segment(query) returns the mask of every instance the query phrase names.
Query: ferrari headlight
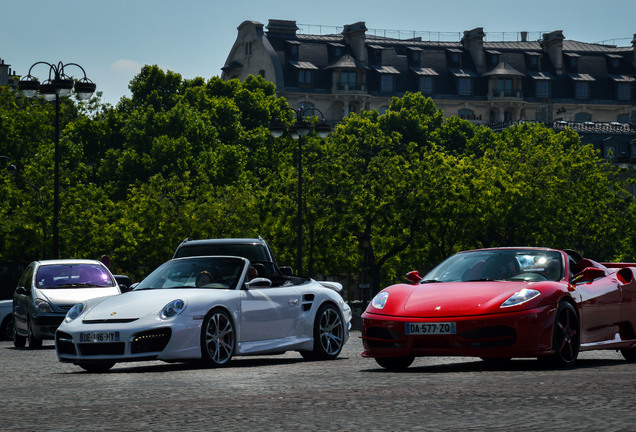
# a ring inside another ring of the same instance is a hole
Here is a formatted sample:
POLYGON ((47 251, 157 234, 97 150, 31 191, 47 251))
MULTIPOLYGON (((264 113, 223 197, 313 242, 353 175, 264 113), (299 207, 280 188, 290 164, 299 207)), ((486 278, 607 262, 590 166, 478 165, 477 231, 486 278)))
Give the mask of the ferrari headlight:
POLYGON ((185 303, 182 299, 177 299, 170 302, 164 306, 160 313, 160 318, 164 320, 172 318, 182 313, 185 308, 185 303))
POLYGON ((514 294, 505 301, 500 307, 502 308, 514 306, 524 303, 533 299, 541 294, 538 290, 524 288, 514 294))
POLYGON ((85 308, 85 304, 83 303, 78 303, 71 308, 66 315, 64 321, 68 323, 74 320, 78 317, 84 312, 85 308))
POLYGON ((377 309, 383 309, 385 306, 388 299, 389 293, 387 292, 380 292, 380 293, 376 295, 373 299, 371 303, 372 307, 376 308, 377 309))
POLYGON ((50 304, 46 301, 42 299, 38 298, 36 298, 34 302, 36 309, 37 309, 41 312, 46 312, 44 313, 52 312, 52 308, 50 304))

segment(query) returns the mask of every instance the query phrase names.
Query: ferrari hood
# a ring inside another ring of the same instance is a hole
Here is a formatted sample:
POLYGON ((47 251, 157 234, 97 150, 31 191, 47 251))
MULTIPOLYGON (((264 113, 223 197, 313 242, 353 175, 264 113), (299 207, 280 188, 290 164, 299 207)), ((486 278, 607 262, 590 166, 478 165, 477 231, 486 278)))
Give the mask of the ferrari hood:
POLYGON ((512 295, 522 289, 536 284, 526 282, 494 281, 482 282, 438 283, 423 284, 412 287, 411 293, 403 297, 403 312, 394 311, 397 315, 424 317, 461 316, 476 315, 501 312, 500 305, 512 295))

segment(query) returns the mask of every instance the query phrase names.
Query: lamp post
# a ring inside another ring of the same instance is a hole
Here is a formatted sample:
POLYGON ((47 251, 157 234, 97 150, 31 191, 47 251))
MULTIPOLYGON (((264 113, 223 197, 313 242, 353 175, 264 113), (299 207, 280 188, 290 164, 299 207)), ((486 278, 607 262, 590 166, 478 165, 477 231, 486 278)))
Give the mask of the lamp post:
MULTIPOLYGON (((319 109, 312 107, 294 109, 290 107, 287 108, 295 113, 296 120, 288 129, 291 136, 298 141, 298 173, 297 186, 298 190, 297 203, 297 250, 296 265, 298 275, 302 275, 303 271, 302 257, 303 231, 302 198, 303 185, 302 176, 302 139, 314 129, 320 138, 326 138, 331 131, 331 125, 325 120, 323 114, 319 109), (311 111, 315 111, 320 114, 321 120, 315 125, 306 119, 305 114, 311 111)), ((269 128, 272 135, 277 138, 282 136, 288 128, 280 119, 276 118, 269 124, 269 128)))
POLYGON ((90 99, 96 88, 96 84, 86 77, 85 70, 79 65, 75 63, 64 64, 60 61, 57 65, 46 62, 40 61, 35 63, 30 67, 27 75, 19 80, 18 87, 24 96, 31 98, 40 94, 43 99, 55 102, 54 165, 53 245, 53 258, 59 258, 59 216, 60 208, 59 185, 59 170, 60 160, 59 151, 60 129, 59 125, 60 109, 60 98, 68 96, 74 88, 78 99, 83 100, 90 99), (41 83, 37 78, 31 75, 32 68, 41 64, 49 67, 49 75, 47 80, 41 83), (85 76, 77 81, 65 73, 65 68, 72 66, 79 68, 85 76))
POLYGON ((14 175, 17 171, 17 169, 15 165, 13 165, 11 160, 8 156, 0 155, 0 160, 4 159, 5 160, 6 160, 8 164, 6 168, 9 175, 14 175))

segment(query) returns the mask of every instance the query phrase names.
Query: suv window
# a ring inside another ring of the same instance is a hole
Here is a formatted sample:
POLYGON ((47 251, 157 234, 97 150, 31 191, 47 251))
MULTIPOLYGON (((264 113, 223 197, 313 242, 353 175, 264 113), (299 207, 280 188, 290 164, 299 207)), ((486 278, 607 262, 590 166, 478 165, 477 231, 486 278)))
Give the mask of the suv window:
POLYGON ((220 244, 198 245, 192 245, 184 244, 175 252, 175 258, 198 256, 209 256, 213 255, 230 256, 237 256, 246 258, 252 262, 259 261, 271 261, 264 246, 255 244, 220 244))

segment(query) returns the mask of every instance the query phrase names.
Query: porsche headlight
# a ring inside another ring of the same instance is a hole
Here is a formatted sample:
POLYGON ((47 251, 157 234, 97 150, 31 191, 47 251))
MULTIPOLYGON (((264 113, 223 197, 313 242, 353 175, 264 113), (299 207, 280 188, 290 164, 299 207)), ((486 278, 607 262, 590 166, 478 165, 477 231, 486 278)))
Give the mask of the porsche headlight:
POLYGON ((371 303, 372 307, 376 308, 377 309, 383 309, 385 306, 388 299, 389 293, 387 292, 381 292, 374 297, 371 303))
POLYGON ((68 323, 74 320, 78 317, 84 312, 85 308, 86 307, 84 303, 78 303, 71 308, 66 315, 64 321, 68 323))
POLYGON ((182 299, 177 299, 170 302, 164 306, 160 313, 160 318, 164 320, 172 318, 182 313, 185 308, 185 303, 182 299))
POLYGON ((48 312, 52 312, 52 308, 50 304, 46 301, 42 299, 38 298, 36 298, 34 302, 35 306, 38 311, 48 313, 48 312))
POLYGON ((500 307, 502 308, 514 306, 524 303, 533 299, 541 294, 538 290, 524 288, 514 294, 505 301, 500 307))

